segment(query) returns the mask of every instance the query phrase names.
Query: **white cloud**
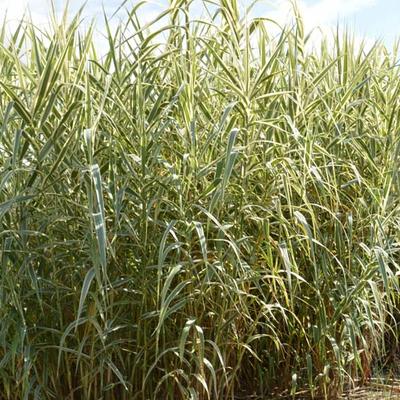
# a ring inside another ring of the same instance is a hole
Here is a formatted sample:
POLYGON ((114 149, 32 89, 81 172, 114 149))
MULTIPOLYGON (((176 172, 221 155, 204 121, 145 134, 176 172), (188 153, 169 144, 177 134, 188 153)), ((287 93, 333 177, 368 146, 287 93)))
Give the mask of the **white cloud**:
MULTIPOLYGON (((303 17, 306 32, 318 28, 312 36, 312 43, 317 43, 323 33, 330 35, 338 20, 347 23, 360 11, 375 4, 378 0, 313 0, 297 0, 298 7, 303 17)), ((0 22, 7 12, 8 27, 11 31, 23 17, 29 8, 34 24, 45 27, 49 21, 50 4, 51 0, 0 0, 0 22)), ((103 16, 103 3, 107 15, 111 16, 118 6, 124 0, 88 0, 84 12, 84 20, 83 27, 95 17, 96 21, 98 40, 102 47, 106 44, 100 33, 105 31, 103 16)), ((261 0, 260 4, 256 6, 253 16, 264 16, 272 19, 283 25, 290 22, 293 17, 291 4, 289 0, 261 0)), ((138 12, 141 23, 148 23, 169 5, 167 0, 151 0, 145 5, 140 7, 138 12)), ((126 20, 125 10, 138 3, 140 0, 129 0, 123 10, 109 21, 114 31, 121 19, 126 20)), ((70 16, 79 9, 84 0, 70 0, 70 16)), ((195 14, 201 12, 201 7, 195 2, 192 8, 195 14)), ((65 0, 56 1, 58 7, 57 11, 61 12, 65 0)), ((240 0, 243 5, 249 5, 251 0, 240 0)), ((361 38, 355 39, 360 42, 361 38)))
POLYGON ((303 1, 299 2, 299 7, 304 16, 305 22, 307 26, 328 25, 335 24, 338 19, 348 17, 361 10, 371 6, 375 3, 376 0, 322 0, 312 5, 308 5, 303 1))
MULTIPOLYGON (((298 0, 298 5, 308 29, 318 26, 335 25, 337 18, 344 18, 350 16, 360 10, 375 4, 377 0, 320 0, 311 5, 309 0, 298 0)), ((0 17, 4 16, 7 11, 8 20, 20 20, 24 12, 29 8, 33 17, 36 22, 43 22, 47 20, 50 8, 50 0, 0 0, 0 17)), ((108 15, 123 1, 108 1, 100 2, 97 0, 88 0, 84 14, 89 17, 102 17, 103 3, 108 15)), ((291 9, 289 0, 275 0, 267 2, 272 6, 267 7, 271 12, 267 15, 281 22, 286 22, 291 9)), ((146 22, 167 6, 166 0, 153 0, 143 7, 140 8, 139 14, 146 22)), ((76 11, 82 2, 74 0, 70 2, 72 11, 76 11)), ((127 6, 137 4, 137 1, 132 1, 127 2, 127 6)), ((246 0, 242 0, 243 5, 249 2, 246 0)), ((61 6, 57 9, 61 12, 61 6)))
POLYGON ((42 24, 48 21, 47 15, 49 8, 49 2, 46 0, 0 0, 0 17, 2 21, 5 16, 7 16, 7 21, 13 25, 14 25, 21 21, 24 16, 28 16, 28 11, 37 25, 38 24, 42 24))
MULTIPOLYGON (((311 29, 318 26, 323 26, 335 24, 337 20, 348 17, 359 11, 375 4, 377 0, 320 0, 312 4, 308 1, 302 0, 298 0, 297 3, 299 9, 304 19, 304 22, 307 28, 311 29)), ((289 0, 276 0, 272 2, 272 10, 269 16, 283 23, 289 21, 291 14, 291 5, 289 0)))
MULTIPOLYGON (((297 0, 297 5, 303 20, 305 31, 307 33, 313 31, 311 38, 311 44, 314 45, 318 44, 323 36, 327 36, 328 40, 333 38, 332 33, 335 29, 338 22, 341 27, 349 26, 349 22, 355 20, 351 17, 356 17, 357 13, 376 4, 376 0, 319 0, 312 3, 308 0, 297 0)), ((293 22, 293 12, 290 0, 273 0, 272 3, 268 1, 269 7, 265 7, 267 3, 262 3, 264 7, 261 6, 257 7, 253 15, 268 17, 277 22, 282 26, 293 22)), ((356 43, 360 44, 364 38, 358 35, 354 26, 350 24, 351 29, 356 43)), ((373 44, 373 38, 365 38, 368 45, 373 44)), ((274 31, 275 27, 269 27, 274 31)))

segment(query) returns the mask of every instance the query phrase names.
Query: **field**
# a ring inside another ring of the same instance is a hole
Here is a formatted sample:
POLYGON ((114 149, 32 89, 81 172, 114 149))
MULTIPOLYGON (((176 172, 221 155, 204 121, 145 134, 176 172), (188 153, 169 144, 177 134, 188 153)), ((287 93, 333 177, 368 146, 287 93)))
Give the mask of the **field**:
POLYGON ((283 393, 292 399, 305 392, 309 398, 335 399, 348 390, 382 376, 382 381, 398 378, 400 287, 400 79, 397 42, 391 50, 378 42, 373 45, 358 42, 344 27, 317 42, 304 30, 302 19, 294 5, 294 25, 281 27, 269 19, 246 19, 235 0, 203 2, 208 11, 201 20, 191 14, 189 0, 174 0, 166 11, 149 24, 140 25, 141 4, 127 9, 117 29, 105 22, 107 46, 97 47, 94 26, 82 27, 81 14, 52 17, 51 27, 44 30, 25 20, 16 27, 1 24, 0 43, 0 400, 33 399, 103 400, 226 399, 266 399, 283 393))

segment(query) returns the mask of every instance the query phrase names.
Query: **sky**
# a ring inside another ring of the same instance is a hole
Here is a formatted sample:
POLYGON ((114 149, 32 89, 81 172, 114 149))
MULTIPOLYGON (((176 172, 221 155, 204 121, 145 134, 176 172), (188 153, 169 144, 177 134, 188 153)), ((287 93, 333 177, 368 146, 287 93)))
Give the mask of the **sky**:
MULTIPOLYGON (((342 26, 346 25, 353 31, 358 38, 365 37, 370 43, 378 39, 383 40, 389 47, 395 39, 400 37, 400 0, 298 0, 299 7, 304 18, 306 30, 310 30, 319 27, 324 31, 333 30, 339 20, 342 26)), ((28 6, 32 16, 36 23, 45 24, 49 10, 49 0, 0 0, 0 18, 3 18, 7 10, 7 18, 11 24, 19 20, 28 6)), ((253 15, 273 18, 283 23, 287 20, 289 9, 288 0, 260 0, 253 10, 253 15)), ((102 5, 110 16, 123 0, 87 0, 85 11, 88 20, 98 16, 99 21, 97 26, 102 29, 102 5)), ((168 0, 151 0, 142 10, 142 17, 144 21, 150 20, 160 12, 168 2, 168 0)), ((79 8, 83 0, 70 0, 70 7, 73 11, 79 8)), ((65 0, 55 0, 56 9, 61 11, 65 5, 65 0)), ((241 0, 241 3, 245 6, 250 4, 253 0, 241 0)), ((129 0, 127 4, 137 4, 137 1, 129 0)), ((196 11, 196 4, 193 9, 196 11)))

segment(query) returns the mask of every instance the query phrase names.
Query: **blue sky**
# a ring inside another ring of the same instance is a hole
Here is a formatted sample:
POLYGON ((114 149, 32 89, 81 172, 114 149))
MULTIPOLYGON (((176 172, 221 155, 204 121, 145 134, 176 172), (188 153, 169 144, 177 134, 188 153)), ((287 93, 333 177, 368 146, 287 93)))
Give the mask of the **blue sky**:
MULTIPOLYGON (((299 6, 305 19, 306 29, 312 29, 318 26, 325 31, 333 29, 338 20, 353 29, 357 37, 365 36, 368 40, 383 39, 389 46, 396 37, 400 37, 400 0, 298 0, 299 6)), ((8 12, 8 18, 14 22, 20 18, 25 8, 29 6, 34 19, 41 23, 45 23, 49 7, 49 0, 0 0, 0 16, 4 15, 6 8, 8 12)), ((259 16, 269 16, 283 22, 287 19, 288 11, 288 0, 261 0, 255 8, 253 14, 259 16)), ((85 14, 90 18, 94 16, 101 16, 103 3, 110 14, 123 0, 87 0, 85 14)), ((143 9, 142 16, 144 20, 149 20, 167 4, 169 0, 150 0, 149 4, 143 9)), ((76 9, 82 4, 82 0, 70 0, 71 8, 76 9)), ((55 4, 60 11, 63 6, 64 0, 56 0, 55 4)), ((243 5, 250 4, 251 0, 240 0, 243 5)), ((128 4, 132 4, 136 1, 129 0, 128 4)), ((101 30, 101 22, 99 26, 101 30)))

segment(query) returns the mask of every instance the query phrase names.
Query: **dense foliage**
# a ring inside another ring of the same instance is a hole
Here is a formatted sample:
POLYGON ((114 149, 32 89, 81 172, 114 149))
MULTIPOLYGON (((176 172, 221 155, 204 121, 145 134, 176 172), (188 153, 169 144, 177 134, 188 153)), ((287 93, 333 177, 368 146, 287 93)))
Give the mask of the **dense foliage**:
POLYGON ((115 31, 106 23, 109 50, 96 48, 92 26, 83 31, 80 13, 69 21, 66 15, 45 32, 28 22, 22 22, 9 37, 6 23, 0 33, 0 387, 1 399, 232 399, 244 395, 268 396, 271 392, 309 390, 313 396, 333 397, 354 379, 368 379, 377 368, 384 368, 395 352, 399 301, 400 155, 400 81, 397 53, 378 43, 368 48, 343 30, 313 45, 295 8, 294 25, 280 29, 269 19, 247 20, 239 11, 235 0, 224 0, 208 5, 211 13, 201 21, 189 14, 189 0, 174 0, 168 10, 146 26, 139 26, 140 5, 129 11, 115 31))

